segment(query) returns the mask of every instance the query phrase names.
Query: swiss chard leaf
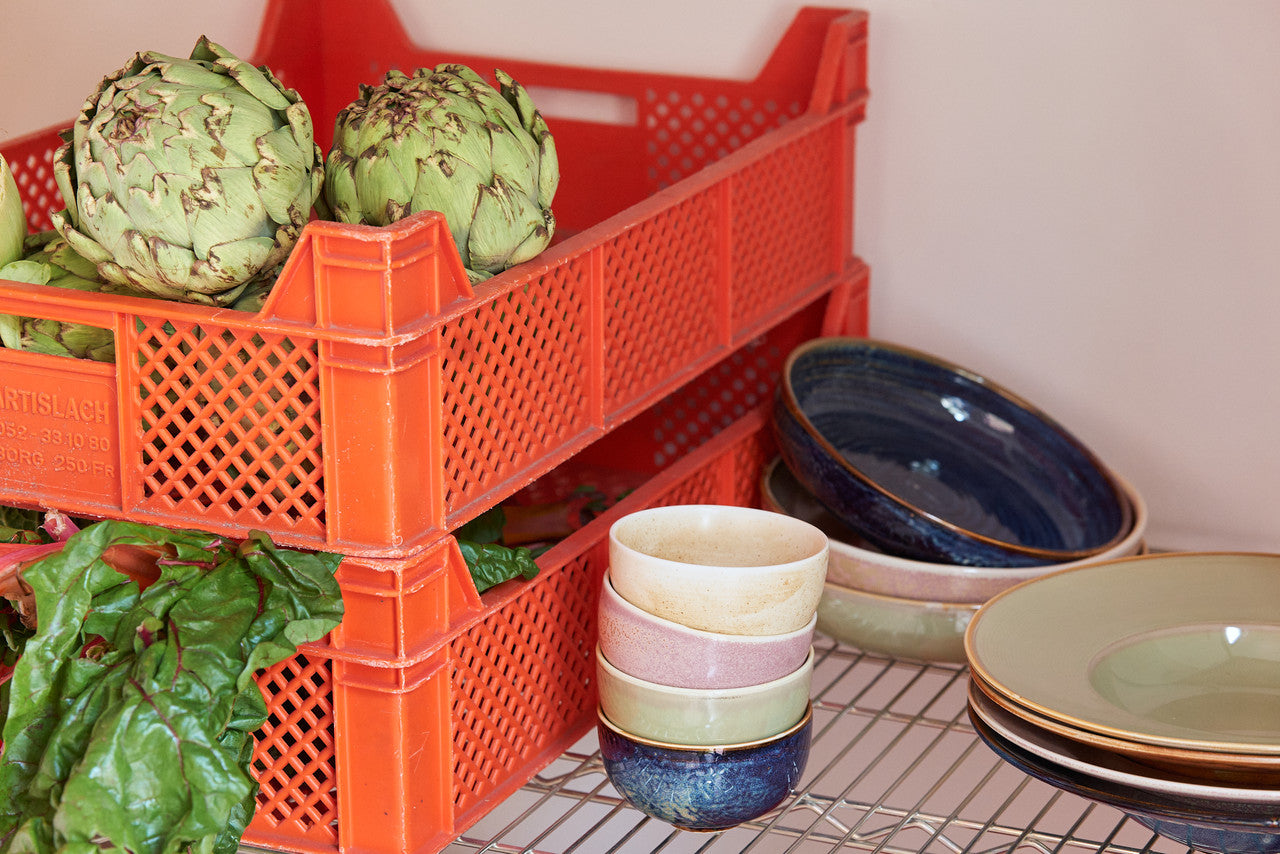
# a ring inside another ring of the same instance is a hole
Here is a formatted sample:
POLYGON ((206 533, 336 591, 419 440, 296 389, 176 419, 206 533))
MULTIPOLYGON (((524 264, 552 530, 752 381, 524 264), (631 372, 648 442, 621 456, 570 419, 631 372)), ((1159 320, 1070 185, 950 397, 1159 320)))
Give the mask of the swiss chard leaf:
POLYGON ((531 551, 524 547, 509 547, 494 543, 476 543, 458 539, 458 545, 467 564, 478 592, 482 592, 500 583, 519 577, 531 579, 537 575, 539 568, 531 551))
MULTIPOLYGON (((17 532, 34 532, 39 526, 42 516, 40 511, 14 507, 6 505, 0 505, 0 530, 5 532, 5 537, 17 532)), ((0 541, 9 542, 18 541, 5 538, 0 541)))
POLYGON ((73 536, 60 552, 30 566, 23 575, 35 590, 39 626, 15 667, 3 729, 4 750, 0 771, 0 851, 94 851, 108 846, 141 854, 233 851, 252 813, 256 788, 248 768, 253 732, 265 722, 267 710, 252 674, 294 653, 297 643, 318 639, 342 618, 340 591, 333 575, 339 556, 282 551, 259 533, 237 546, 212 535, 118 522, 101 522, 73 536), (138 546, 166 555, 159 562, 159 578, 143 589, 102 558, 114 546, 138 546))
POLYGON ((455 532, 456 539, 479 544, 497 543, 501 541, 506 519, 505 511, 500 505, 494 507, 459 527, 455 532))
POLYGON ((537 575, 538 569, 534 554, 526 547, 508 547, 500 543, 506 521, 505 512, 501 506, 495 506, 455 531, 455 538, 475 584, 477 592, 482 592, 500 583, 519 577, 531 579, 537 575))

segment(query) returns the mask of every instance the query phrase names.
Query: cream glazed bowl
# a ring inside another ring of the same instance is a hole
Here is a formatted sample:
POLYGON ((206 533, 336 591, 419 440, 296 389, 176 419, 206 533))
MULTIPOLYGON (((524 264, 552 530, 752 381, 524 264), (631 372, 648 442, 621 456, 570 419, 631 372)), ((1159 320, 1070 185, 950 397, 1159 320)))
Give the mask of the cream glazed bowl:
POLYGON ((693 688, 736 688, 782 678, 802 665, 810 650, 817 622, 816 613, 804 627, 792 632, 776 635, 736 635, 695 629, 651 614, 633 605, 617 593, 606 570, 602 584, 598 614, 598 634, 601 651, 607 660, 619 670, 643 680, 676 687, 693 688))
POLYGON ((803 629, 812 620, 826 580, 829 539, 820 529, 806 521, 756 508, 722 505, 672 505, 639 511, 616 520, 609 532, 609 570, 615 591, 632 605, 667 620, 704 631, 752 635, 785 634, 803 629))

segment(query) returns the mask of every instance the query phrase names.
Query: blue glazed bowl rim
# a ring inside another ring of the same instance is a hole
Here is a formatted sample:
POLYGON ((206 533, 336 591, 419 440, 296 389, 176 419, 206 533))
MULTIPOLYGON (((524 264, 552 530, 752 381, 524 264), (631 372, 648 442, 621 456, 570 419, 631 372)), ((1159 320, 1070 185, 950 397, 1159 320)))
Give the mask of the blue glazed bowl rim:
POLYGON ((606 716, 602 707, 597 706, 597 716, 600 723, 610 731, 623 739, 643 746, 695 754, 724 754, 754 749, 782 741, 795 735, 805 728, 813 719, 813 705, 810 701, 806 706, 805 712, 797 722, 780 733, 753 741, 722 745, 687 745, 661 741, 636 735, 620 728, 606 716))
POLYGON ((894 504, 935 525, 956 535, 987 546, 1053 563, 1084 559, 1111 549, 1127 536, 1133 526, 1133 509, 1117 477, 1094 452, 1058 421, 1024 398, 981 374, 932 354, 909 347, 869 337, 828 336, 816 338, 803 342, 791 351, 784 363, 778 388, 779 399, 796 422, 819 447, 850 476, 894 504), (1062 550, 1011 542, 970 530, 921 508, 869 478, 848 460, 813 424, 796 398, 790 379, 796 362, 815 350, 841 347, 877 350, 899 354, 961 376, 987 389, 1036 418, 1076 448, 1082 456, 1101 476, 1114 496, 1121 513, 1119 528, 1108 541, 1086 549, 1062 550))

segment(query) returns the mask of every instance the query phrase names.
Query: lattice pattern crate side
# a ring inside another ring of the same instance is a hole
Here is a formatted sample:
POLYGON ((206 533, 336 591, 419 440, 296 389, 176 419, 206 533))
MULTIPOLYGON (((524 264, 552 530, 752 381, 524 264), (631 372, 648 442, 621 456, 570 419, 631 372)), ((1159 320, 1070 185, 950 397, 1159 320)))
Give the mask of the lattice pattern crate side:
POLYGON ((835 144, 847 130, 838 123, 829 123, 820 130, 792 142, 781 150, 786 156, 763 158, 731 179, 733 214, 731 227, 733 254, 730 277, 733 287, 732 323, 736 329, 768 316, 779 305, 788 305, 792 294, 822 276, 842 261, 832 255, 833 229, 848 227, 841 213, 842 200, 830 191, 838 182, 844 153, 835 144))
POLYGON ((203 326, 156 317, 141 318, 131 336, 138 357, 136 411, 139 427, 140 493, 131 497, 142 512, 181 520, 194 517, 250 528, 286 526, 303 535, 321 536, 324 529, 324 466, 321 443, 319 370, 315 342, 299 341, 281 335, 203 326))
POLYGON ((442 333, 445 355, 441 372, 444 387, 443 452, 447 512, 453 513, 464 507, 464 502, 559 446, 586 428, 592 391, 587 370, 592 360, 590 342, 593 330, 589 307, 589 260, 584 256, 532 279, 523 287, 500 295, 481 310, 445 325, 442 333))
POLYGON ((716 344, 722 329, 719 319, 723 287, 717 276, 719 255, 717 194, 706 190, 627 230, 603 250, 603 304, 605 337, 613 343, 604 352, 604 408, 607 413, 623 408, 710 351, 716 344))
POLYGON ((328 851, 337 847, 337 779, 335 769, 335 742, 332 674, 327 660, 300 654, 256 675, 257 683, 269 701, 268 721, 257 733, 251 768, 260 788, 257 799, 257 810, 247 836, 264 844, 273 839, 292 845, 294 850, 328 851))
POLYGON ((582 731, 586 712, 594 708, 594 613, 598 603, 601 549, 597 548, 532 582, 521 594, 451 644, 454 770, 453 804, 457 815, 462 821, 502 786, 511 786, 514 778, 533 761, 564 748, 566 735, 582 731))
POLYGON ((807 105, 807 99, 793 98, 782 101, 767 97, 735 96, 694 87, 673 86, 663 89, 647 89, 639 103, 640 124, 645 130, 646 152, 650 159, 648 173, 655 186, 661 188, 677 182, 769 131, 802 114, 807 105))
POLYGON ((766 428, 755 433, 735 447, 730 458, 726 458, 726 477, 728 481, 727 491, 723 503, 755 507, 761 507, 761 474, 767 461, 771 461, 778 451, 772 431, 766 428))
POLYGON ((24 211, 30 232, 52 229, 51 213, 64 208, 64 203, 55 181, 52 165, 58 142, 56 137, 52 140, 34 138, 16 144, 6 145, 4 154, 22 198, 24 211))
POLYGON ((782 318, 766 333, 746 342, 694 380, 673 391, 581 455, 601 463, 615 445, 628 448, 629 467, 655 472, 704 443, 760 405, 772 400, 786 356, 801 342, 826 334, 866 335, 865 309, 851 325, 834 315, 843 311, 845 292, 865 293, 865 268, 854 270, 851 278, 827 295, 800 307, 790 317, 782 318))

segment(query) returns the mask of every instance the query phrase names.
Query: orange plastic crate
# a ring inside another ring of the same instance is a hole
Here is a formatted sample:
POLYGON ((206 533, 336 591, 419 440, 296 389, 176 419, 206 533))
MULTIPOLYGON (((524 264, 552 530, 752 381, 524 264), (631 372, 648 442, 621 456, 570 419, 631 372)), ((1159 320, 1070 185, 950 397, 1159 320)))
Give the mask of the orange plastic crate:
MULTIPOLYGON (((260 804, 246 842, 287 851, 435 851, 587 731, 595 708, 590 653, 607 526, 619 513, 661 502, 754 503, 758 467, 771 448, 764 411, 786 353, 807 337, 866 331, 867 267, 851 253, 854 130, 865 106, 865 15, 834 9, 801 10, 757 79, 745 82, 596 70, 422 51, 409 43, 388 5, 271 0, 255 60, 269 65, 308 100, 324 145, 333 113, 386 69, 459 61, 484 72, 500 66, 528 85, 611 94, 636 104, 631 124, 549 118, 562 158, 558 241, 538 259, 470 288, 441 218, 426 213, 384 230, 312 222, 264 310, 256 316, 150 300, 96 297, 17 283, 0 283, 0 311, 98 324, 117 332, 118 362, 106 365, 0 350, 0 501, 235 534, 262 528, 283 544, 345 553, 339 572, 347 613, 337 630, 259 678, 272 713, 255 749, 260 804), (542 556, 540 576, 477 595, 448 531, 501 501, 564 495, 579 483, 599 479, 644 484, 615 509, 542 556)), ((52 130, 5 145, 35 229, 60 205, 48 165, 57 141, 52 130)))
MULTIPOLYGON (((0 349, 0 502, 238 535, 259 528, 283 544, 368 557, 412 559, 455 527, 506 498, 798 312, 818 312, 829 332, 856 326, 865 307, 866 267, 851 252, 854 131, 864 112, 866 19, 862 13, 810 7, 799 12, 756 80, 738 81, 581 68, 425 51, 411 43, 386 0, 356 3, 271 0, 255 56, 307 99, 323 148, 337 110, 386 70, 462 61, 485 74, 500 66, 528 86, 605 94, 635 105, 634 123, 549 117, 564 174, 555 207, 561 233, 545 254, 472 288, 440 215, 428 212, 383 229, 311 222, 259 315, 135 298, 111 298, 12 282, 0 283, 0 312, 88 323, 115 330, 116 364, 97 364, 0 349)), ((48 227, 50 211, 61 207, 49 164, 58 139, 53 129, 4 145, 35 229, 48 227)))
MULTIPOLYGON (((452 538, 396 575, 417 588, 434 587, 438 593, 429 607, 440 609, 451 627, 431 646, 394 665, 342 647, 341 627, 328 642, 305 647, 299 656, 259 675, 269 700, 271 719, 258 736, 254 765, 261 786, 258 811, 243 840, 249 844, 291 851, 421 852, 441 849, 590 729, 595 716, 594 651, 599 586, 607 560, 607 528, 622 514, 660 504, 717 503, 759 506, 758 479, 764 464, 775 452, 767 404, 752 411, 650 479, 615 506, 542 556, 540 576, 529 582, 509 582, 477 597, 452 538)), ((571 484, 609 472, 577 457, 547 479, 571 484)), ((339 569, 345 592, 368 581, 368 566, 345 560, 339 569)), ((602 447, 621 457, 635 449, 610 435, 602 447)), ((546 494, 542 483, 529 487, 546 494)))

